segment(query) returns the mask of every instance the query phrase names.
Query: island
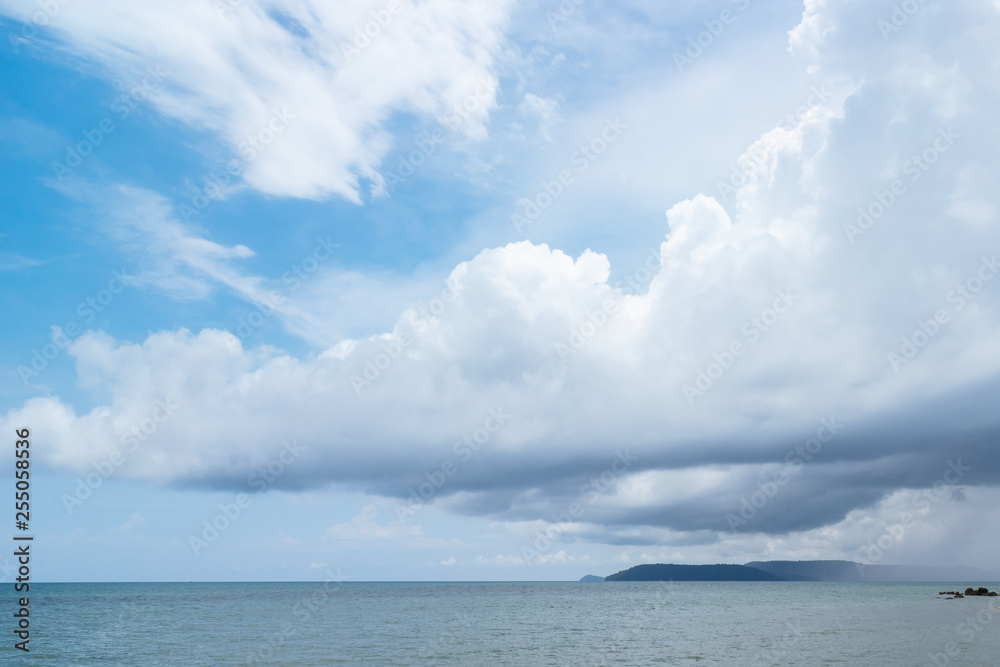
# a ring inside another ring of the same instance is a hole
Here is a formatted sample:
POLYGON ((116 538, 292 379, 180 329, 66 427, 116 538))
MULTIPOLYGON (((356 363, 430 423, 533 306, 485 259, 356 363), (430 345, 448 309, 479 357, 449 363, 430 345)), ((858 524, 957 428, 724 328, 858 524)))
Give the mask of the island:
MULTIPOLYGON (((1000 580, 998 573, 965 567, 939 567, 896 565, 878 565, 839 560, 817 560, 813 561, 752 561, 742 565, 736 564, 695 565, 685 564, 641 564, 602 578, 589 574, 580 581, 730 581, 819 582, 933 582, 971 580, 1000 580)), ((970 588, 963 594, 951 591, 940 593, 950 595, 996 596, 996 592, 981 587, 977 589, 970 588)))
POLYGON ((742 565, 728 564, 700 565, 668 564, 642 564, 605 577, 605 581, 767 581, 787 581, 783 578, 756 568, 742 565))

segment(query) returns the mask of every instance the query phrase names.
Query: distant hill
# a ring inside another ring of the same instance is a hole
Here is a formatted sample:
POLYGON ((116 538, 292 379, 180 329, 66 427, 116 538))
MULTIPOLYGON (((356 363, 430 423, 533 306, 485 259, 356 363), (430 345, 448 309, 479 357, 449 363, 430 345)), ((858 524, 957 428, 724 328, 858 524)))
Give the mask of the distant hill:
POLYGON ((581 582, 605 582, 605 577, 594 575, 586 575, 579 580, 581 582))
MULTIPOLYGON (((752 561, 743 565, 729 564, 703 565, 668 564, 646 564, 633 567, 608 576, 603 581, 812 581, 835 582, 973 582, 1000 581, 998 573, 973 568, 894 565, 870 565, 842 560, 815 560, 811 561, 752 561)), ((588 575, 580 581, 599 581, 600 577, 588 575)))
POLYGON ((938 581, 995 580, 996 574, 973 568, 893 565, 870 565, 840 560, 818 560, 816 561, 754 561, 744 564, 748 567, 759 569, 790 581, 894 581, 903 582, 938 581))
POLYGON ((849 561, 833 560, 825 561, 751 561, 744 565, 765 571, 790 581, 861 581, 861 575, 856 563, 849 561))
POLYGON ((730 564, 701 565, 663 564, 642 564, 608 576, 604 581, 784 581, 783 577, 752 567, 730 564))

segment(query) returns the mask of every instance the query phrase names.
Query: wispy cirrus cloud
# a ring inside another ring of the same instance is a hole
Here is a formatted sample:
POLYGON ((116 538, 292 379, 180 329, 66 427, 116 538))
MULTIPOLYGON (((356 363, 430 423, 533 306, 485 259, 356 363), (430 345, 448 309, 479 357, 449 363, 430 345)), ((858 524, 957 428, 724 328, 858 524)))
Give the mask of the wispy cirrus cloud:
MULTIPOLYGON (((243 175, 247 184, 266 194, 317 199, 336 195, 358 203, 363 179, 381 189, 380 161, 393 142, 384 125, 395 113, 411 113, 444 119, 452 115, 483 79, 495 81, 494 61, 502 46, 511 2, 435 0, 431 2, 360 0, 335 5, 307 0, 247 0, 235 3, 200 1, 129 3, 73 0, 51 16, 37 36, 70 55, 97 64, 99 73, 124 85, 138 78, 152 62, 162 69, 162 83, 143 95, 159 112, 196 130, 210 133, 235 154, 248 158, 243 175), (276 139, 272 119, 281 112, 294 116, 276 139)), ((485 119, 496 102, 488 101, 472 111, 462 111, 464 133, 482 135, 485 119)), ((22 5, 12 0, 1 1, 0 13, 29 22, 22 5)), ((14 32, 12 40, 28 41, 14 32)))

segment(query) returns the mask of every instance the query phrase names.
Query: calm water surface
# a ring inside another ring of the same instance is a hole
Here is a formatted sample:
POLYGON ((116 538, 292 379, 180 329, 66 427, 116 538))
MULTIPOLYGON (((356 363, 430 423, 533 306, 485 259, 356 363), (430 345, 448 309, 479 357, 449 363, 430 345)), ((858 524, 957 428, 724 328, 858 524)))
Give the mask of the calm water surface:
POLYGON ((12 648, 10 615, 0 656, 1 664, 72 665, 809 665, 1000 665, 1000 598, 936 599, 937 591, 954 589, 958 584, 686 583, 330 583, 32 584, 31 594, 32 632, 30 658, 12 648))

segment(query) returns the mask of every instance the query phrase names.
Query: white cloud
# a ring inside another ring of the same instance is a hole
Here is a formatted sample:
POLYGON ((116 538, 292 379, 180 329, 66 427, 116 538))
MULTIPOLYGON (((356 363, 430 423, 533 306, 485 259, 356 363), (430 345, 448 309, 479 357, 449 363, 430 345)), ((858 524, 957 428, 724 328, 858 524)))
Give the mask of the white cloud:
MULTIPOLYGON (((138 260, 143 272, 128 278, 131 285, 155 285, 181 300, 206 298, 218 284, 224 285, 246 300, 257 303, 273 303, 276 298, 274 292, 262 288, 260 278, 247 275, 234 262, 252 257, 256 254, 245 245, 226 246, 207 240, 196 230, 176 220, 173 208, 165 198, 146 190, 127 186, 120 186, 104 192, 100 199, 105 205, 103 230, 134 260, 138 260)), ((74 186, 69 192, 84 191, 84 186, 74 186)), ((88 186, 89 197, 93 197, 93 186, 88 186)))
POLYGON ((16 253, 0 253, 0 271, 16 271, 22 269, 40 265, 41 262, 21 255, 16 253))
POLYGON ((364 541, 387 541, 405 537, 419 536, 421 532, 419 527, 401 524, 397 522, 390 523, 384 526, 378 524, 376 520, 378 512, 376 506, 371 504, 363 507, 360 514, 347 523, 336 524, 327 530, 326 534, 329 539, 342 540, 351 542, 364 541))
POLYGON ((590 562, 590 558, 586 556, 581 557, 570 555, 564 550, 560 550, 554 553, 545 553, 532 556, 530 563, 523 557, 513 554, 503 555, 499 554, 491 558, 478 555, 473 562, 478 565, 494 565, 519 567, 533 565, 552 565, 581 564, 590 562))
POLYGON ((550 131, 552 127, 560 121, 559 105, 556 100, 543 98, 531 93, 526 93, 519 109, 523 114, 537 118, 538 126, 538 135, 547 141, 552 142, 550 131))
POLYGON ((138 513, 132 513, 127 521, 118 527, 117 530, 125 532, 131 531, 144 525, 146 521, 145 517, 138 513))
POLYGON ((131 287, 155 287, 177 301, 205 300, 216 295, 220 288, 252 304, 230 327, 242 339, 252 336, 263 322, 273 315, 292 333, 319 347, 330 346, 343 339, 345 329, 370 331, 398 316, 399 308, 419 298, 427 287, 426 281, 395 282, 392 277, 337 268, 338 244, 332 234, 319 234, 298 260, 274 278, 251 274, 243 262, 256 256, 255 251, 243 244, 227 246, 208 240, 209 233, 193 224, 182 222, 170 200, 155 192, 132 186, 103 187, 75 179, 59 187, 63 192, 95 207, 101 232, 118 246, 128 260, 122 276, 131 287), (346 311, 355 314, 350 323, 341 316, 346 311), (379 296, 377 307, 373 295, 379 296))
POLYGON ((291 545, 299 545, 303 544, 303 541, 292 537, 286 534, 285 530, 279 530, 279 536, 276 542, 280 544, 291 545))
MULTIPOLYGON (((101 66, 103 73, 125 88, 144 77, 148 66, 162 69, 162 82, 146 91, 144 98, 164 115, 217 136, 243 164, 246 183, 268 194, 319 199, 333 194, 359 202, 359 179, 369 179, 380 188, 379 162, 393 142, 382 126, 394 113, 407 112, 433 117, 472 136, 483 136, 486 116, 495 103, 492 95, 472 108, 457 112, 484 79, 495 89, 494 60, 503 43, 510 2, 432 0, 428 2, 361 0, 333 4, 306 0, 244 0, 225 12, 226 3, 198 0, 143 2, 76 0, 60 7, 48 21, 50 33, 60 48, 101 66), (292 117, 273 123, 275 115, 292 117)), ((0 12, 25 20, 23 6, 13 0, 0 0, 0 12)))
POLYGON ((492 565, 515 566, 521 566, 526 565, 526 561, 522 557, 511 554, 505 555, 499 554, 492 558, 481 556, 477 556, 473 562, 478 565, 492 565))

